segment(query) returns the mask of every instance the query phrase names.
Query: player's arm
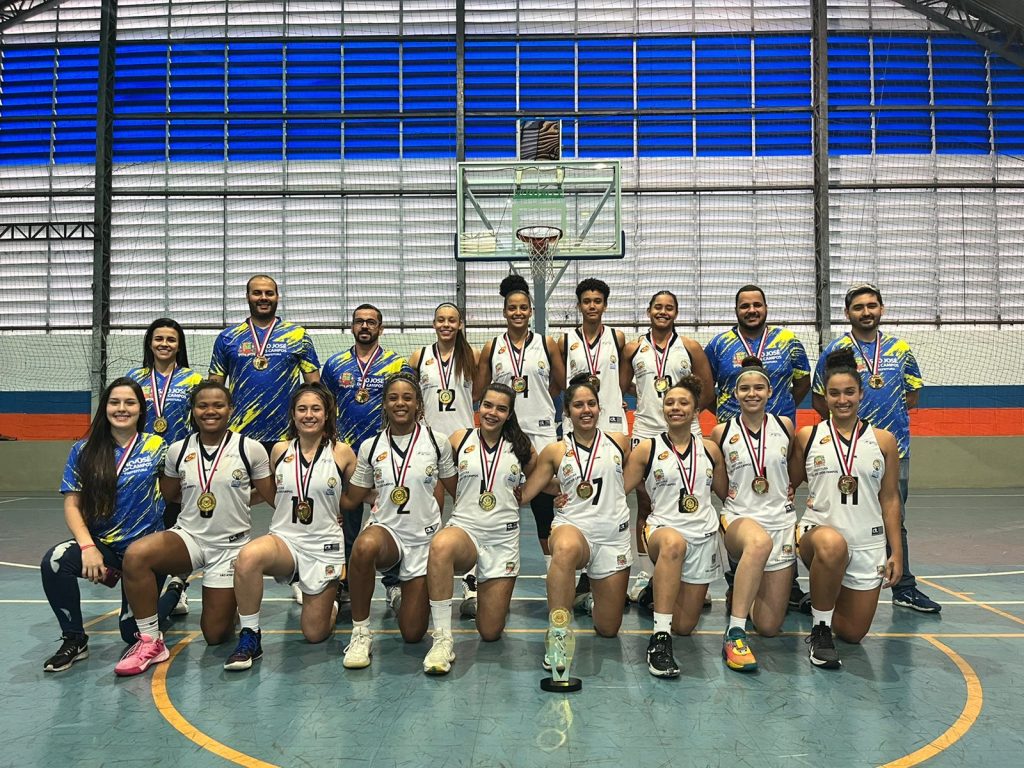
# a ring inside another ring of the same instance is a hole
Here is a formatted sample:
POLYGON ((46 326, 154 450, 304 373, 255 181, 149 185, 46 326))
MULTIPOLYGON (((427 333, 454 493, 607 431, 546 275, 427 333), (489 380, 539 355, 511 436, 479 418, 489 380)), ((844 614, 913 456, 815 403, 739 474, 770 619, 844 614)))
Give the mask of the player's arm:
POLYGON ((822 419, 826 419, 830 416, 824 394, 825 390, 824 383, 825 363, 826 353, 832 350, 828 347, 823 351, 813 373, 812 390, 812 406, 822 419))
POLYGON ((913 409, 918 407, 920 398, 920 390, 905 391, 906 406, 908 410, 913 409))
POLYGON ((562 391, 566 378, 566 367, 559 350, 557 341, 554 338, 545 336, 545 343, 552 368, 549 380, 549 392, 554 399, 562 391))
POLYGON ((887 430, 872 428, 885 460, 885 470, 878 496, 882 512, 883 522, 890 553, 885 566, 885 580, 882 587, 891 588, 899 582, 903 572, 900 513, 899 464, 898 446, 894 437, 887 430))
POLYGON ((623 395, 627 394, 633 386, 633 381, 634 373, 632 359, 639 347, 639 341, 635 340, 630 342, 623 347, 621 357, 619 369, 620 389, 623 395))
POLYGON ((303 379, 304 383, 308 384, 312 384, 319 383, 320 379, 320 374, 318 370, 312 370, 314 371, 304 372, 303 375, 303 379))
MULTIPOLYGON (((438 446, 438 451, 439 455, 437 464, 439 481, 446 491, 455 499, 458 481, 458 472, 454 460, 455 450, 449 441, 442 440, 434 443, 438 446)), ((435 439, 438 434, 434 432, 435 439)))
POLYGON ((409 366, 413 371, 417 371, 419 367, 422 355, 422 348, 419 348, 414 352, 409 359, 409 366))
POLYGON ((159 478, 158 482, 161 495, 166 503, 181 503, 181 483, 180 478, 167 476, 163 474, 159 478))
POLYGON ((806 450, 812 427, 805 427, 799 431, 791 442, 788 460, 789 475, 791 488, 795 490, 806 480, 806 450))
POLYGON ((797 408, 806 397, 811 387, 811 376, 808 374, 799 378, 793 377, 791 387, 791 393, 797 408))
POLYGON ((713 464, 712 489, 717 496, 723 501, 728 497, 728 478, 724 463, 724 458, 717 444, 704 437, 703 444, 708 453, 711 457, 713 464))
POLYGON ((86 523, 81 506, 81 492, 66 492, 64 496, 64 515, 67 526, 75 540, 82 549, 83 577, 97 584, 105 572, 103 557, 95 543, 86 523))
POLYGON ((699 343, 692 339, 686 337, 684 344, 690 356, 693 374, 700 379, 702 385, 699 406, 698 410, 707 410, 715 414, 715 386, 710 364, 704 350, 699 343))
POLYGON ((653 440, 642 440, 638 445, 629 455, 626 461, 623 475, 624 491, 627 496, 644 482, 644 474, 653 446, 653 440))
POLYGON ((490 339, 483 347, 479 356, 474 384, 473 395, 474 402, 480 400, 487 386, 491 382, 492 378, 491 366, 490 362, 494 343, 494 339, 490 339))
POLYGON ((558 462, 564 450, 562 443, 554 443, 545 447, 538 458, 533 472, 528 474, 522 493, 522 503, 527 504, 546 488, 554 476, 556 471, 558 462))

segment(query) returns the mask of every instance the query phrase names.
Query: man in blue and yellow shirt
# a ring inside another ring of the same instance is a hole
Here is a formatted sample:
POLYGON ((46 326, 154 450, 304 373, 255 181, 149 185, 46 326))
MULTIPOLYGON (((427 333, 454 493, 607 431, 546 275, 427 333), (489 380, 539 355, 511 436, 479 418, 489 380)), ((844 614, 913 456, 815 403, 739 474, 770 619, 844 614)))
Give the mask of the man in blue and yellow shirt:
POLYGON ((319 381, 319 362, 311 339, 303 327, 276 317, 279 295, 277 283, 267 275, 255 275, 248 281, 246 291, 251 315, 246 321, 221 332, 216 340, 210 365, 209 379, 223 383, 226 378, 235 404, 230 428, 268 446, 284 438, 287 430, 289 401, 294 391, 301 382, 314 383, 319 381))
POLYGON ((824 372, 827 355, 836 349, 853 348, 862 380, 863 394, 859 410, 859 415, 873 426, 891 431, 897 442, 900 456, 901 538, 903 552, 903 574, 899 583, 893 587, 893 604, 935 614, 942 608, 918 589, 916 579, 910 569, 905 521, 906 512, 905 505, 909 490, 910 448, 909 409, 917 406, 923 382, 919 366, 907 342, 878 330, 885 308, 879 289, 872 284, 864 283, 852 286, 845 296, 845 314, 851 325, 849 332, 829 343, 822 352, 815 370, 813 392, 813 406, 824 419, 829 416, 824 394, 824 372))

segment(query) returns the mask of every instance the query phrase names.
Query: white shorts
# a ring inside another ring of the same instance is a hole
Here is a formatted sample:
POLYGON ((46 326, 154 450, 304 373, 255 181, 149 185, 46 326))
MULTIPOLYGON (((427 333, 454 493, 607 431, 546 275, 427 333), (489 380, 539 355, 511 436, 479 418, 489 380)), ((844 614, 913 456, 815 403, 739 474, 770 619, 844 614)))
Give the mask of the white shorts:
POLYGON ((344 550, 314 553, 299 548, 296 544, 285 537, 275 533, 276 537, 285 544, 292 556, 294 567, 292 574, 287 577, 276 579, 280 584, 297 584, 304 594, 317 595, 324 591, 331 584, 343 576, 345 560, 344 550))
MULTIPOLYGON (((795 526, 791 525, 777 529, 767 529, 762 527, 772 540, 772 549, 763 571, 770 572, 785 569, 796 563, 796 546, 795 526)), ((742 517, 721 515, 720 519, 723 530, 727 530, 728 526, 742 517)))
POLYGON ((632 566, 633 560, 630 537, 628 527, 623 532, 624 534, 617 543, 596 543, 581 529, 567 522, 558 523, 557 520, 552 526, 552 533, 557 527, 570 526, 580 531, 587 543, 590 553, 590 558, 585 566, 590 580, 606 578, 621 570, 628 569, 632 566))
MULTIPOLYGON (((862 549, 848 550, 848 558, 847 565, 842 581, 842 586, 857 591, 870 591, 879 588, 884 580, 886 560, 886 544, 880 546, 862 549)), ((811 524, 799 526, 801 537, 817 525, 811 524)))
MULTIPOLYGON (((720 541, 720 533, 716 531, 710 535, 700 540, 694 541, 684 537, 686 542, 686 548, 681 573, 680 580, 689 584, 708 584, 714 581, 722 575, 722 566, 719 549, 720 541)), ((670 526, 654 526, 649 524, 645 527, 644 534, 645 542, 649 544, 650 539, 656 531, 665 528, 676 530, 670 526)))
POLYGON ((203 588, 226 589, 233 589, 234 564, 240 548, 250 541, 250 532, 246 531, 228 539, 226 544, 218 546, 198 538, 177 526, 167 529, 182 540, 190 556, 192 572, 203 569, 203 588))
POLYGON ((479 532, 454 524, 450 525, 463 531, 469 536, 477 550, 476 578, 478 583, 497 578, 516 578, 520 570, 520 549, 519 542, 520 536, 518 527, 507 533, 491 534, 486 537, 479 532))
POLYGON ((375 522, 371 522, 367 527, 375 526, 387 531, 395 543, 399 553, 399 560, 387 568, 379 569, 381 573, 393 573, 402 582, 425 576, 427 572, 427 568, 429 549, 429 542, 422 544, 407 544, 396 531, 387 525, 375 522))

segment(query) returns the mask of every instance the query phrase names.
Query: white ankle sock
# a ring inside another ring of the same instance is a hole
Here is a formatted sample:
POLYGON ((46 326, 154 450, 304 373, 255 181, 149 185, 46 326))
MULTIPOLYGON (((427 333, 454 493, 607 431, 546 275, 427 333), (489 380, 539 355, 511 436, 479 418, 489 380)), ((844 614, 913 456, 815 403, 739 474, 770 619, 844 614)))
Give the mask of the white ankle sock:
POLYGON ((671 627, 672 613, 664 613, 654 612, 653 616, 654 622, 653 633, 663 632, 670 633, 671 631, 671 627))
POLYGON ((450 598, 446 600, 429 600, 431 617, 434 630, 450 634, 452 625, 452 606, 453 600, 450 598))
POLYGON ((241 629, 249 629, 255 632, 259 630, 260 626, 260 614, 258 611, 257 613, 250 615, 239 614, 240 625, 241 629))
POLYGON ((141 635, 145 635, 155 640, 162 639, 162 634, 159 630, 159 623, 158 616, 155 615, 150 617, 136 619, 138 630, 141 635))
POLYGON ((826 626, 831 627, 834 610, 824 611, 820 611, 812 607, 812 625, 815 626, 823 622, 826 626))
POLYGON ((740 629, 746 632, 746 628, 747 618, 740 618, 730 614, 729 619, 729 624, 727 630, 727 632, 735 627, 740 629))

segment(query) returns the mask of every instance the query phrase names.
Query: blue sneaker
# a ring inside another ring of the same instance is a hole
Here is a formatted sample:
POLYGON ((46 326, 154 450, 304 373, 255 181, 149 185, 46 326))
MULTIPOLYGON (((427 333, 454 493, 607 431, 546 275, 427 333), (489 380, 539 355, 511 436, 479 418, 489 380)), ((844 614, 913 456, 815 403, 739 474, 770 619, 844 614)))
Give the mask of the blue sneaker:
POLYGON ((937 613, 941 612, 941 605, 930 599, 915 586, 902 589, 897 589, 893 591, 892 603, 896 606, 910 608, 917 611, 927 613, 937 613))
POLYGON ((245 670, 252 667, 253 662, 262 657, 261 638, 260 630, 254 631, 248 628, 243 628, 240 633, 238 643, 234 652, 224 664, 224 670, 235 671, 245 670))

